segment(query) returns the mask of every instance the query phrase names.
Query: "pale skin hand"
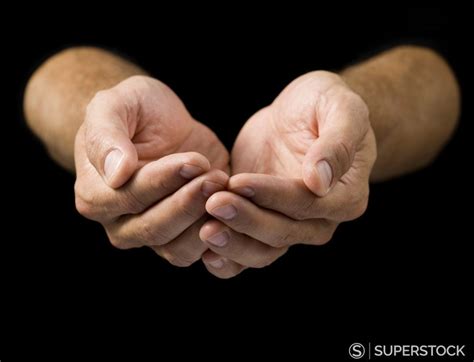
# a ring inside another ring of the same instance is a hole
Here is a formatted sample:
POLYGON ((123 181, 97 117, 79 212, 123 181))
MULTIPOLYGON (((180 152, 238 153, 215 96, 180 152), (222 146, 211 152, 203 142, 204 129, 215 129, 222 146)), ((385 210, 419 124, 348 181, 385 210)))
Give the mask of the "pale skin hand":
POLYGON ((77 171, 76 202, 78 210, 84 215, 103 224, 113 245, 123 249, 147 245, 175 265, 187 266, 199 259, 207 246, 198 239, 198 230, 206 218, 205 201, 213 192, 224 189, 229 176, 221 170, 228 172, 228 153, 212 131, 192 118, 176 95, 165 85, 157 80, 143 76, 145 72, 135 65, 111 53, 97 48, 79 47, 64 50, 50 58, 34 73, 27 86, 24 103, 25 113, 28 124, 44 143, 52 158, 67 169, 77 171))
POLYGON ((228 176, 224 171, 228 166, 228 153, 213 132, 192 118, 176 95, 164 84, 150 77, 134 76, 123 81, 114 87, 97 93, 87 107, 85 119, 77 134, 75 146, 75 156, 77 179, 75 188, 77 208, 81 214, 103 224, 112 244, 119 248, 126 249, 135 247, 148 246, 176 266, 188 266, 198 260, 208 247, 199 240, 198 232, 206 217, 205 202, 210 195, 226 188, 228 176))
POLYGON ((342 71, 341 76, 327 72, 312 72, 292 82, 273 103, 250 119, 240 133, 232 153, 233 176, 229 180, 225 173, 210 168, 227 169, 228 154, 211 131, 191 118, 178 98, 161 82, 145 77, 129 77, 145 72, 136 66, 108 52, 93 48, 73 48, 60 53, 43 64, 31 78, 25 94, 25 116, 31 128, 41 139, 54 159, 67 169, 74 170, 73 144, 76 137, 77 207, 85 215, 104 224, 113 244, 122 248, 148 245, 176 265, 189 265, 202 256, 208 270, 219 278, 233 277, 246 267, 260 267, 270 264, 295 243, 320 244, 328 241, 339 223, 359 216, 367 206, 368 180, 381 181, 421 168, 433 160, 453 133, 459 114, 460 93, 454 75, 443 59, 430 49, 402 45, 342 71), (205 222, 206 210, 218 219, 205 222), (109 155, 119 155, 116 150, 120 150, 124 156, 108 159, 109 155), (230 238, 215 237, 222 232, 230 238))
POLYGON ((229 192, 217 192, 207 202, 206 209, 218 219, 206 223, 199 234, 210 246, 203 259, 209 271, 218 277, 227 278, 236 275, 246 267, 260 267, 270 264, 284 253, 290 245, 297 243, 321 244, 329 240, 338 223, 355 218, 363 212, 367 203, 369 175, 371 181, 383 181, 421 168, 432 162, 454 132, 460 112, 460 92, 454 74, 442 57, 429 49, 415 46, 401 46, 389 50, 341 72, 340 76, 326 72, 314 72, 301 77, 288 86, 272 105, 262 110, 249 120, 240 133, 231 156, 234 176, 229 180, 229 192), (328 161, 329 167, 319 167, 321 159, 328 161))
POLYGON ((369 176, 376 157, 375 138, 369 121, 367 105, 338 75, 328 72, 313 72, 296 79, 279 95, 272 105, 263 109, 250 118, 240 133, 232 151, 233 175, 229 182, 228 191, 217 192, 207 200, 206 210, 218 220, 209 221, 201 228, 200 237, 208 243, 210 250, 202 258, 210 272, 220 277, 232 277, 246 267, 262 267, 270 264, 285 253, 291 245, 300 243, 320 245, 329 241, 338 224, 359 217, 366 209, 369 190, 369 176))

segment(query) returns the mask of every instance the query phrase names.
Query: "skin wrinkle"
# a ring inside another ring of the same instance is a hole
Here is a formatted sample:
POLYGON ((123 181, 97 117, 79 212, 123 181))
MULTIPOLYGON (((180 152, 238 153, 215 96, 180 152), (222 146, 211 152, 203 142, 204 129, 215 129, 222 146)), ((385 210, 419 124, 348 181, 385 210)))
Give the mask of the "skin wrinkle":
MULTIPOLYGON (((87 47, 67 49, 47 60, 33 75, 26 88, 24 106, 28 124, 44 143, 54 159, 69 170, 77 169, 75 189, 77 209, 85 216, 102 221, 111 243, 125 249, 159 242, 167 247, 161 248, 151 245, 157 253, 176 264, 187 265, 201 258, 211 274, 225 278, 235 276, 248 267, 269 265, 284 253, 290 244, 297 242, 319 245, 328 241, 339 223, 360 216, 367 206, 369 179, 380 181, 410 172, 430 163, 448 140, 456 127, 460 104, 459 88, 452 72, 444 60, 430 49, 412 46, 399 46, 342 71, 341 75, 325 71, 310 72, 294 80, 280 93, 272 104, 249 119, 237 137, 231 155, 233 173, 262 173, 269 181, 260 183, 256 198, 238 201, 238 215, 234 221, 206 220, 193 211, 219 207, 229 202, 228 194, 219 191, 208 200, 201 195, 201 182, 230 183, 228 175, 209 171, 186 184, 170 182, 169 190, 159 190, 162 199, 153 198, 153 192, 159 192, 143 182, 128 183, 139 169, 165 156, 179 162, 180 152, 194 151, 206 158, 213 167, 230 171, 229 155, 214 133, 191 117, 179 98, 166 85, 145 75, 144 71, 129 62, 103 50, 87 47), (133 154, 127 154, 114 176, 120 177, 111 187, 104 182, 102 166, 95 168, 105 156, 102 152, 115 147, 131 153, 133 149, 139 154, 139 162, 133 161, 133 154), (207 245, 198 240, 203 229, 209 236, 232 226, 235 254, 220 254, 218 249, 206 250, 207 245), (327 195, 315 166, 322 154, 329 159, 337 171, 350 166, 327 195), (92 104, 104 113, 117 106, 117 115, 123 123, 89 118, 86 126, 82 125, 86 109, 92 104), (245 234, 281 242, 282 250, 272 248, 249 236, 245 241, 254 247, 255 256, 245 256, 235 228, 245 234), (273 177, 284 179, 298 178, 299 183, 292 186, 277 184, 297 198, 310 192, 312 197, 302 202, 271 186, 277 182, 273 177), (132 214, 139 195, 145 195, 144 212, 132 214), (100 103, 93 95, 102 90, 111 102, 100 103), (212 267, 209 262, 223 259, 221 269, 212 267), (122 216, 109 223, 111 213, 122 216), (120 191, 122 187, 131 187, 126 193, 120 191)), ((170 164, 161 164, 156 171, 174 178, 170 164)), ((240 187, 252 186, 241 182, 240 187)), ((253 176, 247 174, 249 184, 253 176)))

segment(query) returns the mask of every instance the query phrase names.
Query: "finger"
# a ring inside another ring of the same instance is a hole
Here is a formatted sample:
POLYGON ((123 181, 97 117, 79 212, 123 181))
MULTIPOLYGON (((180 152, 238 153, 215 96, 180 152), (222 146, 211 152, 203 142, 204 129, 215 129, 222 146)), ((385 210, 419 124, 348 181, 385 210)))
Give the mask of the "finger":
POLYGON ((317 113, 319 128, 319 136, 310 147, 305 156, 303 164, 303 179, 309 189, 320 196, 325 196, 343 175, 348 171, 352 164, 355 155, 369 129, 368 114, 367 106, 356 93, 340 91, 338 95, 333 97, 338 101, 320 102, 317 113))
POLYGON ((199 221, 193 224, 175 239, 169 243, 161 246, 152 246, 151 248, 158 254, 172 264, 179 267, 188 267, 200 259, 208 247, 199 237, 199 233, 202 226, 206 221, 208 217, 205 214, 199 221))
POLYGON ((203 263, 208 271, 215 276, 222 279, 228 279, 234 277, 243 271, 245 267, 237 263, 226 258, 220 256, 209 250, 202 256, 203 263))
POLYGON ((218 191, 226 188, 228 177, 223 171, 217 170, 211 170, 186 184, 173 194, 166 198, 143 213, 138 215, 127 215, 120 218, 115 222, 108 226, 111 242, 116 246, 125 248, 145 245, 149 246, 156 245, 163 245, 173 240, 185 230, 205 214, 205 203, 209 196, 218 191))
POLYGON ((308 189, 302 179, 293 179, 261 174, 252 174, 248 173, 232 176, 229 181, 228 190, 251 199, 257 206, 276 211, 296 220, 319 219, 323 218, 339 222, 355 219, 363 213, 367 204, 368 194, 368 182, 361 182, 357 192, 346 184, 340 183, 335 185, 332 192, 323 197, 318 196, 308 189))
POLYGON ((190 152, 165 156, 159 160, 147 164, 138 171, 127 184, 116 190, 107 187, 95 173, 78 171, 81 175, 76 182, 76 198, 81 199, 75 201, 80 203, 78 209, 86 209, 81 213, 87 217, 99 221, 111 220, 121 215, 129 213, 139 213, 152 204, 175 191, 190 179, 202 174, 209 169, 209 163, 205 157, 197 153, 190 152))
POLYGON ((207 243, 212 251, 221 256, 236 262, 246 267, 261 268, 269 265, 284 254, 289 248, 274 248, 267 245, 244 234, 236 232, 217 220, 210 220, 203 225, 199 234, 200 238, 207 243))
POLYGON ((89 175, 84 174, 76 183, 76 205, 80 213, 90 219, 105 223, 109 223, 118 217, 127 214, 135 214, 140 213, 163 198, 173 193, 191 179, 209 170, 210 166, 209 161, 201 154, 193 152, 168 155, 158 160, 147 164, 136 172, 132 179, 122 187, 115 190, 105 185, 100 179, 96 180, 97 176, 89 173, 89 175))
POLYGON ((131 181, 117 192, 126 197, 132 195, 138 202, 142 206, 135 212, 137 213, 148 207, 152 204, 171 194, 181 187, 190 180, 202 174, 210 169, 210 164, 206 157, 196 152, 188 152, 186 153, 172 154, 150 163, 138 171, 131 181))
POLYGON ((206 210, 212 215, 237 232, 243 233, 266 244, 277 248, 286 247, 297 243, 314 244, 322 244, 326 242, 330 239, 335 228, 332 222, 323 219, 319 220, 306 220, 302 221, 290 219, 286 216, 276 212, 258 207, 250 201, 230 192, 224 191, 216 193, 210 197, 206 204, 206 210))
POLYGON ((107 185, 113 188, 118 188, 126 182, 137 168, 138 158, 136 150, 131 140, 136 126, 136 120, 128 114, 131 105, 125 104, 117 95, 112 88, 108 90, 98 92, 89 104, 87 108, 84 124, 85 129, 84 132, 87 156, 90 162, 103 178, 107 185))

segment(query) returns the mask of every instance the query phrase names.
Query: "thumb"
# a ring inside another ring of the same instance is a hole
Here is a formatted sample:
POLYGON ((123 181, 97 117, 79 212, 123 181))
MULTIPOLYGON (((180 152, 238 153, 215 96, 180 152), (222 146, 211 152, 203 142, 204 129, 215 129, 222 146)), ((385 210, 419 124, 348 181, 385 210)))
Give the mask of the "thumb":
POLYGON ((305 156, 303 163, 303 179, 307 187, 313 192, 319 196, 325 196, 331 189, 350 168, 352 164, 357 150, 367 132, 369 127, 368 112, 366 107, 357 107, 357 111, 352 107, 338 107, 334 111, 328 112, 327 116, 319 123, 319 136, 310 147, 305 156))
POLYGON ((307 187, 313 192, 319 196, 325 196, 335 184, 349 169, 352 163, 355 152, 355 148, 350 145, 350 143, 343 140, 335 140, 328 137, 320 137, 310 147, 305 157, 303 164, 303 179, 307 187))
POLYGON ((85 122, 85 143, 87 156, 90 162, 108 185, 112 188, 118 188, 128 181, 137 168, 138 160, 137 152, 131 140, 132 135, 129 132, 129 128, 127 117, 121 117, 119 109, 114 109, 114 103, 106 100, 100 99, 96 96, 88 107, 85 122))

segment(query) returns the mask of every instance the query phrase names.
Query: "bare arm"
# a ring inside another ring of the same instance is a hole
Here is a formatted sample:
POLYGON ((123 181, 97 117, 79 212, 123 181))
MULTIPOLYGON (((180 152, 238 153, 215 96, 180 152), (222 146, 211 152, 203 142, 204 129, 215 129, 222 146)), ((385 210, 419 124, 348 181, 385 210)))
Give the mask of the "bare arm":
POLYGON ((50 58, 34 74, 27 87, 24 103, 26 117, 30 126, 43 142, 53 158, 66 168, 76 172, 75 199, 77 210, 87 218, 100 222, 104 227, 112 244, 123 249, 147 246, 174 265, 187 266, 200 259, 207 247, 199 241, 199 227, 206 218, 205 203, 210 195, 225 188, 229 176, 221 170, 228 169, 228 152, 211 130, 193 118, 179 98, 168 86, 156 79, 142 75, 144 71, 123 59, 103 50, 91 48, 72 48, 64 51, 50 58))
POLYGON ((228 189, 233 192, 220 192, 212 196, 206 204, 207 211, 215 217, 202 226, 200 237, 208 243, 210 250, 202 257, 209 271, 218 276, 227 278, 235 275, 247 267, 260 267, 270 264, 286 252, 289 246, 300 243, 320 245, 330 240, 339 223, 354 219, 363 214, 367 206, 369 191, 369 180, 380 181, 421 168, 433 160, 451 136, 455 128, 459 113, 460 94, 456 80, 446 62, 433 51, 420 47, 404 46, 395 48, 347 69, 340 75, 324 71, 310 72, 296 79, 285 88, 270 106, 261 110, 249 119, 237 138, 231 155, 234 174, 230 179, 228 189))
POLYGON ((73 143, 77 130, 85 118, 76 138, 76 160, 78 179, 76 183, 76 202, 80 211, 88 217, 104 223, 113 244, 125 248, 146 244, 177 265, 187 265, 201 257, 210 271, 219 277, 232 277, 246 267, 261 267, 269 264, 285 253, 289 246, 298 243, 319 245, 328 241, 339 223, 357 218, 367 208, 369 180, 380 181, 418 169, 432 161, 453 133, 459 115, 460 95, 456 79, 445 61, 433 51, 421 47, 404 46, 395 48, 345 70, 339 75, 323 71, 310 72, 293 81, 272 104, 251 117, 238 136, 232 152, 233 175, 228 182, 225 174, 204 173, 213 186, 210 192, 205 181, 200 176, 174 193, 175 200, 165 198, 147 212, 150 205, 171 191, 150 189, 150 185, 174 185, 173 192, 187 180, 209 169, 209 164, 200 154, 223 170, 227 164, 227 153, 210 131, 192 119, 174 94, 161 82, 145 77, 132 77, 93 99, 85 113, 86 106, 95 93, 143 71, 127 62, 102 50, 87 48, 68 50, 50 59, 32 77, 25 96, 25 111, 30 126, 46 145, 53 158, 69 169, 73 169, 73 143), (125 185, 124 193, 109 188, 121 186, 136 169, 137 160, 148 164, 138 171, 134 182, 125 185), (166 120, 159 129, 169 123, 169 135, 155 134, 156 120, 166 120), (131 215, 126 225, 109 218, 127 213, 131 215), (205 210, 216 218, 200 227, 205 210), (200 210, 191 221, 183 206, 190 210, 200 210), (163 140, 172 140, 172 147, 162 152, 163 140), (149 112, 128 112, 134 104, 149 112), (135 139, 135 129, 150 129, 139 134, 145 138, 135 139), (185 142, 180 139, 186 134, 196 135, 185 142), (165 106, 157 109, 164 114, 156 116, 157 102, 165 106), (166 230, 167 238, 155 238, 166 230), (197 204, 188 208, 190 197, 197 204), (195 165, 191 174, 186 166, 195 165), (184 122, 179 128, 175 127, 178 121, 184 122), (230 192, 218 192, 226 187, 230 192), (195 243, 199 238, 207 243, 195 243), (157 152, 150 157, 149 150, 157 152))
POLYGON ((32 76, 27 86, 24 99, 24 108, 26 119, 30 127, 46 146, 52 158, 68 170, 74 170, 74 140, 77 132, 84 119, 86 107, 89 102, 98 91, 112 87, 121 81, 133 75, 146 74, 143 70, 131 63, 107 51, 89 47, 79 47, 65 50, 48 59, 32 76))
POLYGON ((378 156, 371 175, 371 181, 380 181, 421 168, 431 162, 450 138, 456 126, 460 111, 460 91, 453 73, 445 61, 435 52, 425 48, 413 46, 400 46, 378 55, 364 62, 344 70, 341 75, 351 88, 363 98, 369 108, 371 124, 376 136, 378 156))

